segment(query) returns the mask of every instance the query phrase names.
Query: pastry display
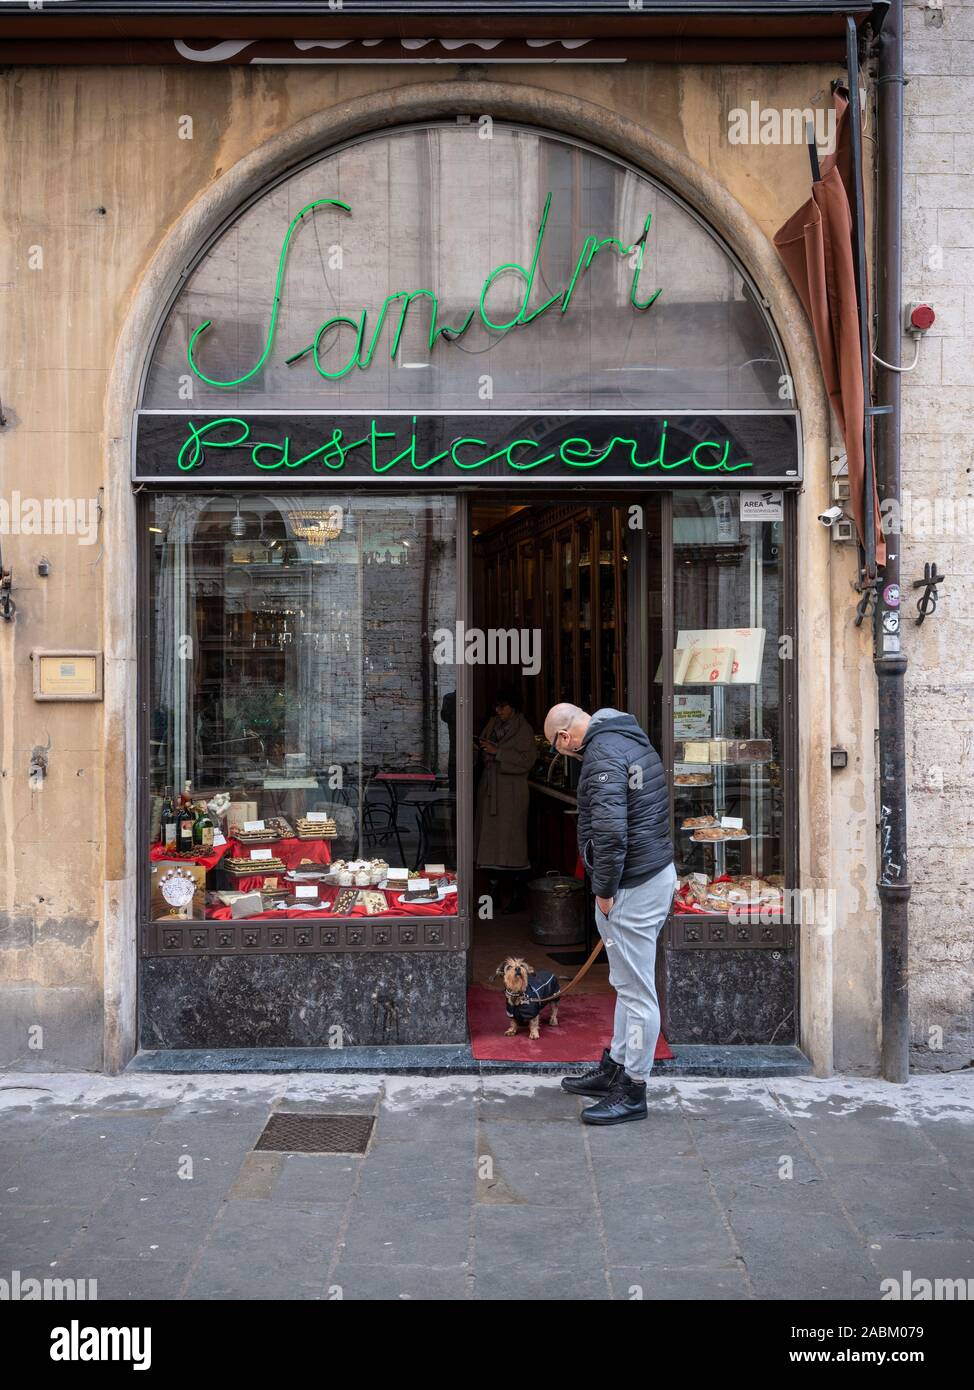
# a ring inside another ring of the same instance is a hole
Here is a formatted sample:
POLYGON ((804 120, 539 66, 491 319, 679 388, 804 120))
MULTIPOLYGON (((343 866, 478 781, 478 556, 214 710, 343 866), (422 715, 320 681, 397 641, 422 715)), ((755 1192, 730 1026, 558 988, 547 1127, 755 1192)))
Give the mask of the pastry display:
POLYGON ((681 830, 691 830, 717 826, 718 822, 716 817, 712 815, 703 815, 699 816, 686 818, 682 823, 681 830))
POLYGON ((709 773, 683 773, 674 775, 674 784, 680 786, 711 786, 712 778, 709 773))
POLYGON ((259 829, 247 829, 240 827, 234 831, 234 838, 242 845, 255 845, 272 843, 281 839, 294 837, 293 829, 284 817, 269 817, 264 819, 263 828, 259 829))
POLYGON ((390 909, 384 893, 374 890, 365 890, 358 893, 358 900, 365 908, 367 915, 374 915, 386 912, 390 909))
POLYGON ((783 890, 769 883, 768 879, 752 875, 723 875, 712 881, 702 874, 693 874, 679 878, 676 899, 677 910, 694 910, 724 914, 732 912, 767 911, 780 912, 784 904, 783 890))
POLYGON ((749 832, 742 828, 726 828, 716 825, 696 830, 692 837, 695 842, 707 843, 738 839, 749 839, 749 832))
POLYGON ((228 856, 222 862, 222 867, 233 877, 242 877, 285 872, 286 866, 282 860, 276 857, 256 859, 228 856))
POLYGON ((705 895, 701 904, 708 911, 723 913, 729 912, 731 907, 731 900, 728 894, 720 892, 717 888, 705 895))
POLYGON ((311 819, 305 817, 298 818, 296 836, 300 840, 334 839, 337 835, 337 826, 334 819, 327 817, 323 819, 311 819))

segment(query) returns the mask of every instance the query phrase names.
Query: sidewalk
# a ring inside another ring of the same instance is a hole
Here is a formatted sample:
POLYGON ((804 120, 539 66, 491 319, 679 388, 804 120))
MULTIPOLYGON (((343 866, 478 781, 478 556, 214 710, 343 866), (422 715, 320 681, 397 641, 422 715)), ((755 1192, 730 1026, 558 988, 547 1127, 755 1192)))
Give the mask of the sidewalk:
POLYGON ((974 1073, 916 1077, 904 1088, 856 1078, 650 1082, 650 1120, 601 1130, 577 1122, 581 1102, 561 1091, 555 1078, 491 1077, 36 1075, 9 1073, 0 1077, 0 1277, 96 1279, 99 1298, 592 1299, 880 1299, 882 1279, 964 1279, 974 1298, 974 1073), (274 1110, 375 1116, 365 1156, 255 1153, 254 1145, 274 1110))

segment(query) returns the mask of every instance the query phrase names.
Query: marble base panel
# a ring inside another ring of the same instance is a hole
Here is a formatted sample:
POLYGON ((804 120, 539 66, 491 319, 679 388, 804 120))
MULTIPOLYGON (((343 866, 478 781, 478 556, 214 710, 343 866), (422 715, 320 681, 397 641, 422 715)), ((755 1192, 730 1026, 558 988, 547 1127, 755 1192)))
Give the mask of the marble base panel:
POLYGON ((669 1043, 704 1043, 714 1045, 769 1044, 785 1045, 797 1042, 796 988, 796 954, 794 950, 727 949, 668 950, 665 957, 666 1033, 669 1043))
POLYGON ((338 1047, 462 1043, 466 1040, 466 953, 461 951, 412 952, 399 954, 378 952, 145 957, 141 963, 140 1008, 140 1047, 151 1049, 338 1047))

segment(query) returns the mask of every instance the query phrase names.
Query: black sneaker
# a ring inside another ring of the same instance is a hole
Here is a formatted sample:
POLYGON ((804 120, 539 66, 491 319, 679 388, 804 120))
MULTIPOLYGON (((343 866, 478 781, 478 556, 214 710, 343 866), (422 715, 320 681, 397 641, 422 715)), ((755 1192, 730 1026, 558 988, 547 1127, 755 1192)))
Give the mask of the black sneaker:
POLYGON ((623 1072, 623 1066, 612 1059, 608 1048, 604 1048, 601 1060, 598 1065, 579 1075, 564 1077, 561 1082, 562 1088, 569 1093, 598 1097, 606 1095, 618 1081, 623 1072))
POLYGON ((603 1100, 583 1111, 581 1115, 582 1121, 589 1124, 609 1125, 647 1118, 646 1084, 635 1081, 623 1071, 619 1079, 603 1100))

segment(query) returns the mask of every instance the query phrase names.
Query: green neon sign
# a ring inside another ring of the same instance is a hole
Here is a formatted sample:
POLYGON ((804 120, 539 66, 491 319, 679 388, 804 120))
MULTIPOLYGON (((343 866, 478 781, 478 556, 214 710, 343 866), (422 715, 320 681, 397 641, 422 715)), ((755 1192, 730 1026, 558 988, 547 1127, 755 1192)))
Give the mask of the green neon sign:
POLYGON ((529 473, 550 462, 581 471, 596 470, 610 463, 631 470, 634 476, 654 470, 664 473, 689 465, 696 474, 730 474, 754 468, 752 459, 731 459, 731 438, 699 439, 683 457, 668 457, 668 420, 662 419, 657 440, 647 454, 634 437, 613 433, 608 442, 594 440, 582 429, 551 447, 528 437, 513 438, 496 448, 476 434, 458 436, 436 453, 424 454, 414 414, 405 431, 382 429, 377 418, 372 416, 364 433, 355 439, 336 425, 318 446, 302 453, 292 446, 292 434, 285 433, 279 441, 255 439, 248 419, 231 416, 209 419, 200 425, 185 419, 186 435, 178 451, 176 466, 180 473, 191 473, 204 467, 208 450, 245 449, 252 467, 262 473, 304 469, 311 466, 337 473, 345 471, 382 476, 395 472, 424 473, 439 463, 470 474, 495 462, 514 473, 529 473), (212 437, 222 430, 226 437, 212 437))
MULTIPOLYGON (((344 314, 333 315, 322 323, 311 343, 286 358, 288 366, 310 355, 315 369, 324 379, 339 380, 356 368, 364 370, 370 367, 391 306, 400 304, 398 321, 392 336, 390 359, 396 358, 411 303, 418 299, 428 299, 432 305, 428 347, 431 352, 440 340, 456 341, 468 331, 476 315, 488 330, 502 334, 520 326, 527 326, 557 304, 562 315, 568 311, 578 282, 600 252, 609 247, 622 257, 635 257, 629 299, 632 308, 641 312, 649 309, 662 292, 659 288, 645 299, 639 298, 639 283, 652 216, 647 214, 641 235, 632 245, 625 245, 619 238, 587 236, 568 284, 530 312, 527 307, 532 291, 552 201, 550 191, 546 198, 529 268, 515 262, 504 263, 492 270, 482 283, 477 304, 457 326, 438 324, 439 300, 431 289, 400 290, 384 297, 373 329, 367 338, 368 311, 363 309, 357 318, 344 314), (486 301, 490 288, 500 276, 512 273, 520 275, 526 285, 519 313, 505 322, 495 322, 489 315, 486 301), (345 327, 355 332, 354 345, 345 363, 330 370, 323 359, 322 344, 345 327)), ((289 248, 301 222, 324 206, 352 213, 349 205, 337 199, 321 198, 308 203, 289 223, 280 251, 269 323, 262 353, 252 369, 232 379, 220 380, 206 374, 196 360, 197 343, 213 322, 208 319, 196 327, 189 340, 187 360, 194 375, 211 387, 233 389, 252 379, 262 368, 272 349, 277 325, 284 273, 289 248)))

